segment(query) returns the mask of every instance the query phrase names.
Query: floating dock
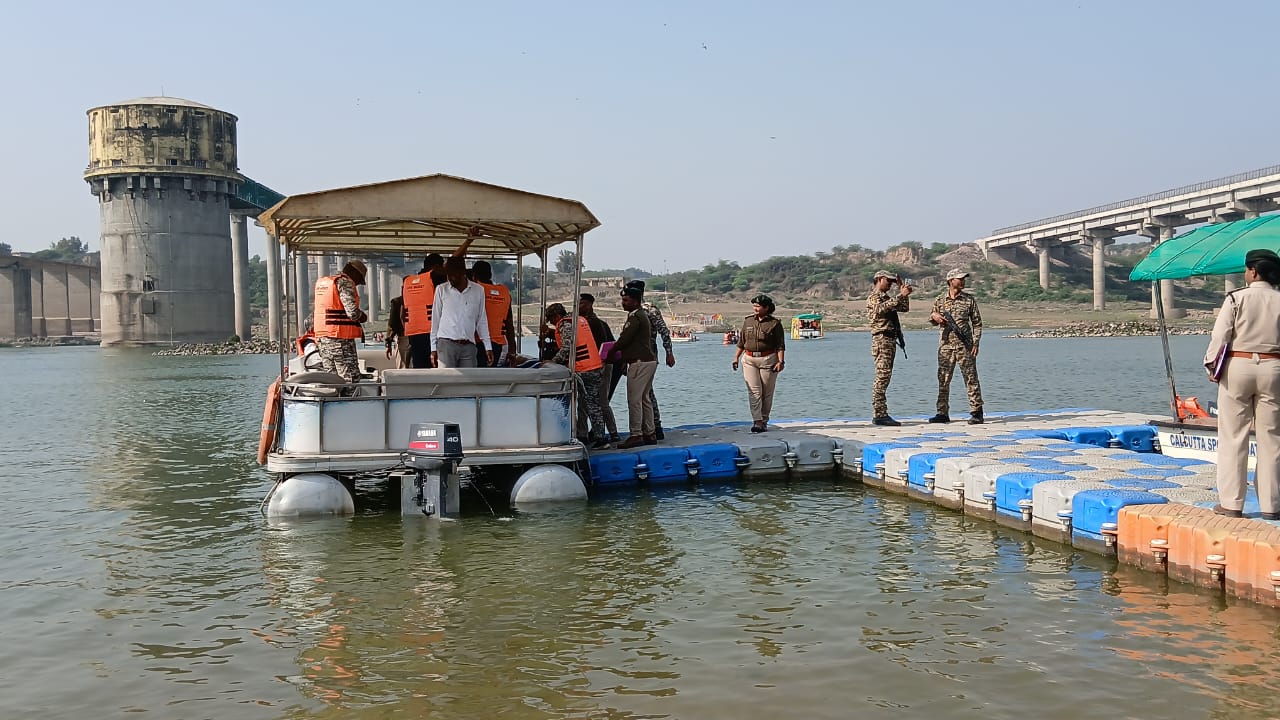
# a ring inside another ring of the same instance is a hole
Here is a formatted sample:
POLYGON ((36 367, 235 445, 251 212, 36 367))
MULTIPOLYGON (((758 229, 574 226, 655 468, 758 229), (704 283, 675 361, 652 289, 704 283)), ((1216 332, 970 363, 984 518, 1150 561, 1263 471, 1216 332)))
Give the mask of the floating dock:
POLYGON ((1216 467, 1212 462, 1161 455, 1152 416, 1077 408, 1034 412, 988 414, 984 425, 938 424, 908 420, 900 427, 873 426, 865 419, 799 419, 772 424, 766 433, 750 433, 750 422, 686 425, 670 429, 660 445, 591 453, 592 482, 599 488, 640 483, 665 484, 732 478, 772 478, 836 472, 847 478, 1083 549, 1117 557, 1119 561, 1255 602, 1280 607, 1280 523, 1259 520, 1255 489, 1251 485, 1243 519, 1214 515, 1216 467))

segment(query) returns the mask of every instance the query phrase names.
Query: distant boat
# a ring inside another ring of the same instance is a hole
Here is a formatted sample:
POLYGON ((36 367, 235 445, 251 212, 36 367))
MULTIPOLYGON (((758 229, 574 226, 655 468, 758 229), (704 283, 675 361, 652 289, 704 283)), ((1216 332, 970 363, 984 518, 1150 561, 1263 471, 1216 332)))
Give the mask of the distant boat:
POLYGON ((805 313, 792 318, 791 337, 796 340, 819 339, 826 339, 822 324, 823 315, 816 313, 805 313))
POLYGON ((726 345, 736 345, 738 341, 738 333, 734 329, 724 333, 723 344, 726 345))
POLYGON ((671 341, 674 343, 680 343, 695 342, 699 341, 697 334, 687 328, 673 327, 671 330, 671 341))

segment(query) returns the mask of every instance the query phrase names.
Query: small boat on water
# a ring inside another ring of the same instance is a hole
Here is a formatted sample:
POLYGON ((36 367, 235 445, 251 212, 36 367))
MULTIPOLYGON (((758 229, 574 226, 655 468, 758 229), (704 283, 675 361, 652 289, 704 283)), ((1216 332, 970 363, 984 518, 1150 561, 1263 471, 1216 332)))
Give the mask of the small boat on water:
POLYGON ((723 341, 723 345, 736 345, 738 341, 738 333, 734 330, 730 330, 724 334, 723 341))
POLYGON ((682 343, 695 342, 700 341, 696 333, 684 328, 671 328, 671 339, 673 343, 682 343))
POLYGON ((825 339, 825 334, 822 325, 823 316, 818 313, 807 313, 793 317, 791 328, 791 337, 796 340, 825 339))

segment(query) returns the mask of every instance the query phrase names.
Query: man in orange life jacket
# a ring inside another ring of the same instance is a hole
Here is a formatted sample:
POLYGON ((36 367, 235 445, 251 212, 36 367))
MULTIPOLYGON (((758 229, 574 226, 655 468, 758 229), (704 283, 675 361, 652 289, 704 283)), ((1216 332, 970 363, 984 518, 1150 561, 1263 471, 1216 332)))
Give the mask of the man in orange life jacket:
MULTIPOLYGON (((493 363, 488 366, 497 367, 506 365, 506 356, 510 353, 518 350, 515 343, 514 324, 511 311, 512 303, 510 292, 504 285, 494 283, 492 277, 492 269, 489 262, 481 260, 475 262, 471 269, 474 280, 484 292, 486 317, 493 349, 493 363)), ((485 367, 483 345, 477 337, 477 359, 480 367, 485 367)))
MULTIPOLYGON (((590 421, 590 431, 588 442, 592 450, 610 447, 600 400, 603 362, 586 317, 578 316, 576 346, 573 353, 575 374, 583 386, 579 396, 590 421)), ((554 303, 546 309, 546 321, 555 328, 556 339, 559 350, 550 362, 568 366, 570 359, 570 342, 573 324, 563 305, 559 303, 554 303)))
POLYGON ((402 285, 402 318, 409 347, 411 368, 432 368, 430 357, 430 336, 436 285, 445 281, 443 257, 437 253, 427 255, 421 272, 404 278, 402 285))
POLYGON ((364 263, 358 260, 352 260, 346 264, 338 275, 320 278, 316 283, 314 301, 313 330, 318 340, 318 350, 323 370, 336 373, 349 383, 355 383, 359 376, 359 364, 355 341, 364 336, 362 324, 368 317, 359 306, 359 297, 356 286, 365 284, 366 270, 364 263))

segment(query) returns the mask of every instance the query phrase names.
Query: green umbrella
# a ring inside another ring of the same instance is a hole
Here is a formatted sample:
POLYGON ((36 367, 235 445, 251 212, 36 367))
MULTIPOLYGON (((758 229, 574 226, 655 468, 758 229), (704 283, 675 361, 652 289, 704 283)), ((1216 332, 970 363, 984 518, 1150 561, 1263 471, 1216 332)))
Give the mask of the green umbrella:
POLYGON ((1158 245, 1131 271, 1130 280, 1147 281, 1185 278, 1198 275, 1220 275, 1243 272, 1246 252, 1258 248, 1273 249, 1280 248, 1280 214, 1205 226, 1173 238, 1158 245))

